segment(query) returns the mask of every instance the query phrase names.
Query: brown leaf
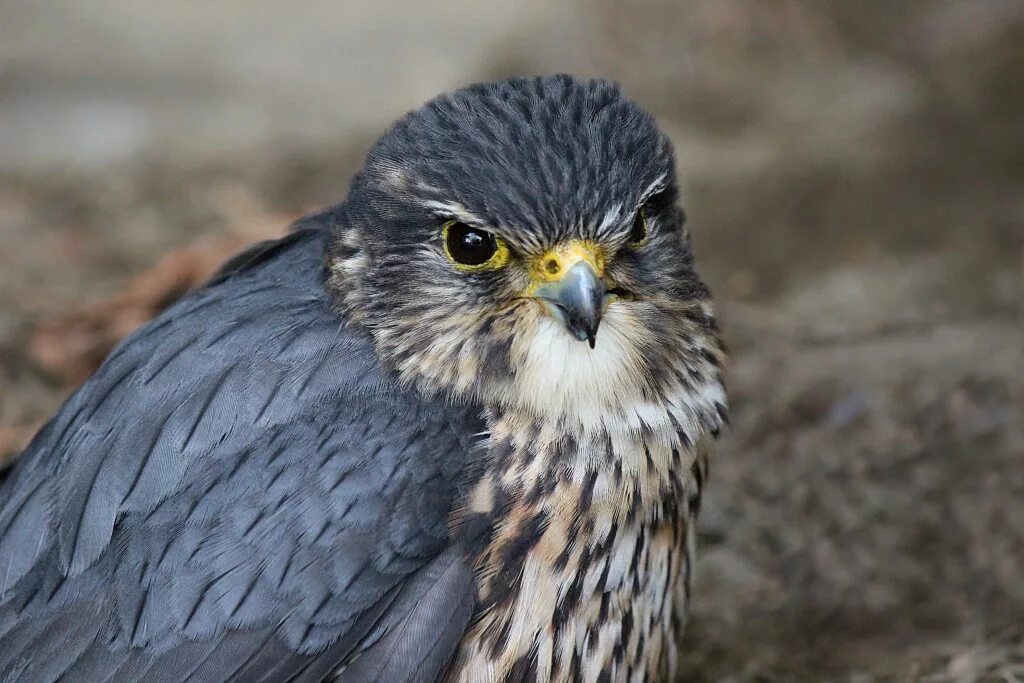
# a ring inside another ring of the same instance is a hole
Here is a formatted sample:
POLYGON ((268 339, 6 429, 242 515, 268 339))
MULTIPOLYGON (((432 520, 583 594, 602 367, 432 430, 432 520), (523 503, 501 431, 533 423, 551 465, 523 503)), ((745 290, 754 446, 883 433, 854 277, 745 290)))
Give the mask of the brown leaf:
POLYGON ((94 371, 118 341, 209 278, 225 260, 239 251, 249 240, 242 237, 204 238, 167 254, 154 265, 131 281, 124 292, 102 300, 84 304, 76 310, 63 312, 38 324, 29 339, 27 353, 42 369, 67 383, 79 383, 94 371))

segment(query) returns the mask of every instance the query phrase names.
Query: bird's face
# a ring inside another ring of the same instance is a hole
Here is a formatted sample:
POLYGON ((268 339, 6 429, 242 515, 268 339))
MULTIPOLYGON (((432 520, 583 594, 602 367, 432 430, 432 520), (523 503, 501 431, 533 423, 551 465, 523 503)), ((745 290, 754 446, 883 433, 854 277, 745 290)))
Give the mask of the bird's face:
POLYGON ((640 429, 664 413, 662 405, 717 379, 720 354, 706 289, 696 275, 677 197, 671 148, 650 118, 608 84, 557 77, 477 86, 434 101, 400 122, 372 151, 347 203, 347 225, 340 231, 333 253, 331 282, 346 306, 374 335, 380 355, 405 378, 425 389, 474 394, 489 404, 584 425, 616 419, 640 429))

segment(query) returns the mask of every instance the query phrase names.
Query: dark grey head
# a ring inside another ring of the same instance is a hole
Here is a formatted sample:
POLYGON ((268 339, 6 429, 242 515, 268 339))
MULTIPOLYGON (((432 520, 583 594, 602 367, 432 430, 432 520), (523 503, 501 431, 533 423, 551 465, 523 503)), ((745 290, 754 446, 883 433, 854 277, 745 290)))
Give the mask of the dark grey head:
POLYGON ((676 184, 672 146, 649 116, 608 81, 585 81, 562 75, 479 84, 435 99, 403 118, 375 145, 353 184, 332 252, 332 286, 345 308, 374 334, 381 358, 407 379, 429 389, 475 393, 484 400, 586 423, 589 413, 613 414, 636 400, 656 404, 718 372, 707 360, 719 352, 707 292, 694 269, 676 184))

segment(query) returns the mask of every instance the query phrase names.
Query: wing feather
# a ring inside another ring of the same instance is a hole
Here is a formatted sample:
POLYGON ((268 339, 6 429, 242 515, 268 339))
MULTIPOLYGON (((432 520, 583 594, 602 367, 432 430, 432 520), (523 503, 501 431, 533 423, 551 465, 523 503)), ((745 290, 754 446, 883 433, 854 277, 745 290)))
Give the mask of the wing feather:
POLYGON ((465 456, 480 428, 479 411, 468 405, 434 404, 391 383, 378 367, 369 338, 334 312, 323 288, 324 225, 335 219, 329 214, 305 221, 305 228, 275 242, 260 244, 228 263, 209 284, 127 339, 36 437, 0 492, 0 680, 49 681, 62 676, 92 680, 317 680, 346 664, 343 680, 358 680, 360 670, 397 681, 434 680, 454 650, 476 601, 472 573, 448 539, 447 514, 460 489, 465 456))

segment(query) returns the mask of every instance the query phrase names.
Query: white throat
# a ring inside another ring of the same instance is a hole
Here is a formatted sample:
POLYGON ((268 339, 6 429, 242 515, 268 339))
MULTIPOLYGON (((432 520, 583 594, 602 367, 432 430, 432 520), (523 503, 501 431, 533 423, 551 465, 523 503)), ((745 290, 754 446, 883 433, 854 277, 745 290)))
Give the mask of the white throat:
POLYGON ((513 352, 517 362, 514 381, 506 386, 501 399, 507 408, 522 410, 545 421, 558 422, 584 436, 624 437, 644 434, 647 441, 674 447, 682 434, 692 443, 720 424, 718 406, 724 406, 726 398, 715 367, 701 358, 698 362, 707 364, 699 372, 701 379, 686 387, 678 380, 667 381, 670 390, 657 397, 651 390, 653 379, 644 375, 645 367, 632 340, 644 330, 628 308, 613 305, 606 311, 594 349, 570 336, 559 323, 545 316, 537 318, 535 335, 513 352))

